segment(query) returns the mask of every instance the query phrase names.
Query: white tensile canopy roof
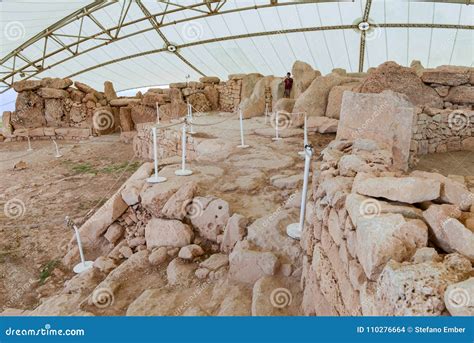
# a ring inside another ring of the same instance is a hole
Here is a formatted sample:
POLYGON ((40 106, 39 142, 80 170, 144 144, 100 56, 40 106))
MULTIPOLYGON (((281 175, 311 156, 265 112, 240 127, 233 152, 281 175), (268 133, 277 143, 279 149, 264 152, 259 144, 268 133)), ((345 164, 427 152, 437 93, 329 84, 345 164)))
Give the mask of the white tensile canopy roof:
POLYGON ((267 75, 285 75, 296 59, 308 62, 324 74, 335 68, 343 68, 351 72, 364 71, 388 60, 409 66, 412 60, 419 60, 426 68, 446 64, 472 66, 474 58, 473 36, 474 0, 426 1, 365 0, 341 1, 240 0, 236 1, 190 0, 158 1, 81 1, 3 0, 0 4, 0 39, 1 43, 0 92, 8 91, 13 81, 49 77, 70 77, 102 90, 104 80, 112 80, 117 90, 121 90, 182 81, 189 75, 191 80, 205 76, 217 76, 225 80, 229 74, 258 72, 267 75))

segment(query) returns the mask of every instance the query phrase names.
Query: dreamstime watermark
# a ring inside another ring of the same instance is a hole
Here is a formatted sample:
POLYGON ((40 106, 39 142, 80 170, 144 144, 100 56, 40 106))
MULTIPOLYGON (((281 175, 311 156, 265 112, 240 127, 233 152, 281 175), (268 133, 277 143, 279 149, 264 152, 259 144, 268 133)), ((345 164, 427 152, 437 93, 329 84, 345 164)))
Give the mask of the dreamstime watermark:
POLYGON ((204 207, 201 201, 195 199, 191 199, 183 203, 182 210, 184 214, 185 217, 189 219, 194 219, 201 216, 203 214, 204 208, 204 207))
POLYGON ((190 41, 196 41, 202 38, 203 34, 203 27, 200 23, 195 21, 191 21, 184 24, 182 28, 181 32, 185 40, 190 41))
POLYGON ((271 292, 270 297, 270 302, 274 308, 284 308, 290 305, 291 305, 292 299, 292 295, 290 291, 286 288, 276 288, 271 292))
POLYGON ((92 304, 98 308, 105 308, 110 306, 113 305, 114 301, 114 295, 111 289, 107 287, 102 287, 94 290, 92 294, 92 299, 91 297, 92 304))
POLYGON ((45 324, 44 327, 37 329, 32 329, 28 328, 26 329, 20 328, 22 329, 14 328, 10 327, 5 330, 5 335, 8 336, 85 336, 85 329, 53 329, 50 324, 45 324))
POLYGON ((452 112, 451 112, 448 117, 448 125, 452 130, 459 131, 469 127, 470 123, 470 119, 467 113, 464 112, 460 110, 456 110, 452 112))
POLYGON ((14 293, 3 306, 5 308, 9 308, 13 306, 16 302, 22 298, 25 293, 29 291, 31 287, 31 286, 37 281, 31 278, 25 283, 23 283, 17 288, 16 288, 14 293))
POLYGON ((174 316, 179 316, 199 297, 203 291, 207 289, 211 284, 211 280, 206 280, 198 286, 196 290, 186 299, 182 305, 175 309, 174 316))
POLYGON ((458 308, 467 307, 471 303, 471 299, 469 293, 466 289, 458 287, 454 287, 446 292, 445 297, 446 302, 452 307, 454 308, 458 308))
POLYGON ((13 41, 17 41, 24 38, 25 36, 25 28, 23 24, 21 22, 17 21, 11 21, 6 24, 4 28, 4 35, 7 40, 13 41))
POLYGON ((8 200, 4 205, 4 213, 7 218, 14 219, 18 219, 24 216, 24 215, 26 211, 26 207, 23 201, 19 199, 15 198, 8 200))
POLYGON ((101 131, 104 131, 109 129, 114 128, 115 122, 114 115, 109 111, 105 109, 99 109, 93 113, 93 125, 94 129, 101 131))
POLYGON ((378 24, 374 23, 370 23, 370 28, 366 31, 365 36, 365 40, 368 41, 373 41, 378 39, 382 37, 382 31, 378 24))
POLYGON ((271 125, 274 129, 278 128, 278 130, 282 130, 287 129, 292 126, 292 120, 289 113, 283 111, 279 111, 277 112, 272 113, 270 120, 271 125))
POLYGON ((359 212, 362 217, 368 219, 373 218, 380 215, 381 211, 381 205, 379 201, 375 199, 369 198, 363 201, 362 201, 359 207, 359 212))
POLYGON ((265 219, 261 225, 261 228, 264 228, 271 224, 277 216, 282 212, 287 205, 293 201, 293 200, 297 195, 297 193, 292 193, 289 198, 280 206, 269 216, 265 219))

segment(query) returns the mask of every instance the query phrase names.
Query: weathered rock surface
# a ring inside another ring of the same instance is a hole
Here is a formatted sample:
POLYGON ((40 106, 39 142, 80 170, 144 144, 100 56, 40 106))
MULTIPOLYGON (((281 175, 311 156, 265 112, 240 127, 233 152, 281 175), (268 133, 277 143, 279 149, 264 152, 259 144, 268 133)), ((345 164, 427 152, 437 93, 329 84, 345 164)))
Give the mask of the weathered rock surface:
POLYGON ((439 181, 428 179, 412 177, 359 177, 360 173, 356 178, 353 185, 353 191, 363 195, 374 197, 380 197, 395 201, 405 202, 410 204, 437 199, 440 195, 440 191, 441 185, 439 181))
POLYGON ((417 249, 426 246, 428 238, 428 229, 422 220, 405 220, 401 214, 387 214, 378 216, 371 218, 361 218, 357 223, 356 231, 357 239, 357 256, 368 278, 374 281, 382 269, 390 259, 400 262, 407 260, 414 254, 417 249))
POLYGON ((362 84, 360 88, 360 93, 379 93, 388 90, 400 93, 405 94, 414 105, 424 105, 439 108, 443 108, 443 102, 437 93, 434 89, 424 84, 413 69, 401 66, 394 62, 385 62, 371 72, 362 84))
POLYGON ((449 285, 446 290, 444 295, 444 299, 445 305, 447 309, 452 316, 474 316, 474 277, 470 277, 470 278, 464 281, 457 283, 449 285))
POLYGON ((346 91, 344 94, 343 99, 339 124, 336 139, 340 140, 343 139, 353 140, 359 138, 370 139, 379 143, 384 148, 389 148, 393 155, 393 165, 397 168, 404 170, 408 169, 408 162, 410 150, 410 142, 412 135, 412 127, 414 119, 414 109, 405 96, 389 91, 382 92, 381 94, 359 94, 346 91), (382 121, 384 125, 379 125, 382 121))
POLYGON ((192 224, 198 231, 201 236, 210 241, 217 242, 217 237, 223 232, 227 222, 230 217, 230 212, 228 203, 221 199, 210 197, 195 197, 190 206, 195 208, 194 214, 189 215, 192 224))
POLYGON ((146 244, 149 250, 155 247, 167 246, 176 247, 183 247, 191 243, 193 236, 193 231, 189 226, 177 220, 169 220, 156 218, 152 218, 148 223, 145 229, 145 234, 146 244))
POLYGON ((467 278, 472 269, 469 261, 456 254, 445 256, 444 262, 428 262, 416 264, 410 263, 405 263, 401 264, 394 261, 388 263, 377 282, 377 292, 376 297, 378 305, 378 315, 403 316, 437 316, 445 314, 444 291, 449 284, 454 284, 467 278))
POLYGON ((292 76, 294 80, 292 90, 290 95, 292 99, 296 99, 309 87, 316 77, 321 76, 321 73, 318 71, 313 69, 308 63, 300 61, 295 61, 292 67, 292 76))
POLYGON ((266 275, 274 275, 279 267, 279 262, 277 257, 271 252, 262 252, 244 249, 242 248, 235 248, 229 256, 230 267, 229 272, 229 278, 236 281, 253 284, 255 282, 260 278, 266 275))
POLYGON ((437 205, 433 204, 422 214, 430 227, 430 231, 432 238, 441 248, 447 252, 458 252, 462 254, 473 261, 474 261, 474 232, 465 227, 458 219, 460 216, 460 211, 456 206, 448 205, 437 205))

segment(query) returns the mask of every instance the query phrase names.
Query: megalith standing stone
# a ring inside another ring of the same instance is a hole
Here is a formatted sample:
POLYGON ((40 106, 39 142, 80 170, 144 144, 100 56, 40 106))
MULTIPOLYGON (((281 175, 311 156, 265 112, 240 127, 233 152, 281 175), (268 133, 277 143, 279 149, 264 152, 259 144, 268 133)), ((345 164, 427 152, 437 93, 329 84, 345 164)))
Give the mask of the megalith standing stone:
POLYGON ((379 94, 363 94, 346 91, 343 96, 340 119, 336 139, 339 140, 343 139, 354 140, 358 138, 370 139, 380 143, 393 153, 393 163, 394 167, 404 170, 408 169, 408 161, 410 150, 410 144, 412 132, 412 127, 414 119, 414 108, 406 96, 392 91, 385 91, 379 94))

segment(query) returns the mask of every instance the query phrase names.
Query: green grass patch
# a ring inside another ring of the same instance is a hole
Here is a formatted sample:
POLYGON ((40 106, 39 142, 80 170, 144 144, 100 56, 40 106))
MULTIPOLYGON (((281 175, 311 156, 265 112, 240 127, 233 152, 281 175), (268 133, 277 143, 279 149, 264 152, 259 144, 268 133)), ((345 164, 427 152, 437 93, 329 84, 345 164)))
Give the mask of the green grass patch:
POLYGON ((51 274, 54 269, 55 269, 59 262, 58 260, 51 260, 43 267, 40 273, 40 285, 43 285, 46 280, 51 274))
POLYGON ((81 164, 76 164, 71 166, 72 171, 77 174, 83 174, 90 173, 97 174, 98 172, 98 170, 93 166, 89 163, 79 163, 81 164))
POLYGON ((134 172, 135 171, 139 168, 140 164, 141 163, 137 161, 129 164, 128 162, 121 163, 117 164, 113 164, 103 168, 100 171, 104 173, 118 173, 126 171, 134 172))

